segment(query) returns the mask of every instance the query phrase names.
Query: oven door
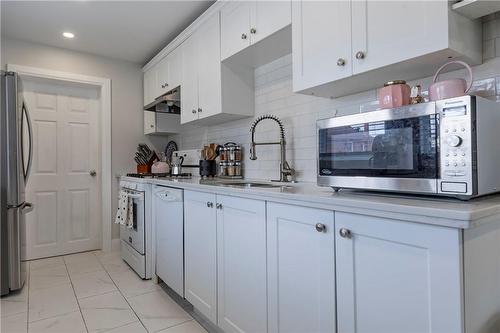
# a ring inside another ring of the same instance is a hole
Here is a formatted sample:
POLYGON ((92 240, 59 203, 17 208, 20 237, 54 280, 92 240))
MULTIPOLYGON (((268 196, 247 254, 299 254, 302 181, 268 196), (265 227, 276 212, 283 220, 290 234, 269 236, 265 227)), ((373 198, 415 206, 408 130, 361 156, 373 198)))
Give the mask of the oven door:
POLYGON ((145 254, 145 215, 144 192, 140 191, 129 190, 127 189, 129 200, 132 200, 133 218, 133 227, 129 228, 123 225, 120 225, 120 238, 141 254, 145 254))
POLYGON ((410 106, 402 108, 376 111, 369 113, 329 119, 318 122, 318 185, 342 188, 358 188, 362 189, 428 193, 436 193, 439 160, 438 133, 439 126, 434 103, 428 103, 421 106, 410 106))

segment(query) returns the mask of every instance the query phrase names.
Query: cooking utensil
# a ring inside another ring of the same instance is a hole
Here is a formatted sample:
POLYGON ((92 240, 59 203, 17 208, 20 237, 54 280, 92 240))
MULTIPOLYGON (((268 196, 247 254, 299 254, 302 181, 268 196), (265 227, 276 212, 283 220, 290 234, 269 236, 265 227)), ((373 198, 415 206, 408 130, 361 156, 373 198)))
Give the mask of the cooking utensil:
POLYGON ((471 67, 466 63, 462 61, 455 60, 447 63, 441 66, 437 71, 433 78, 433 83, 429 88, 429 97, 431 101, 433 101, 450 98, 457 97, 465 95, 469 91, 472 86, 473 80, 473 76, 471 67), (469 76, 469 83, 467 84, 466 80, 462 78, 450 79, 442 81, 437 81, 439 75, 442 70, 452 64, 458 64, 463 66, 467 69, 469 76))
POLYGON ((391 108, 400 107, 404 105, 408 105, 410 102, 410 88, 404 80, 396 80, 394 81, 390 81, 385 83, 383 88, 379 89, 378 94, 378 98, 379 104, 382 109, 386 109, 391 108))
POLYGON ((172 157, 171 168, 171 174, 174 175, 178 175, 182 174, 182 166, 184 159, 184 157, 182 156, 174 156, 172 157))

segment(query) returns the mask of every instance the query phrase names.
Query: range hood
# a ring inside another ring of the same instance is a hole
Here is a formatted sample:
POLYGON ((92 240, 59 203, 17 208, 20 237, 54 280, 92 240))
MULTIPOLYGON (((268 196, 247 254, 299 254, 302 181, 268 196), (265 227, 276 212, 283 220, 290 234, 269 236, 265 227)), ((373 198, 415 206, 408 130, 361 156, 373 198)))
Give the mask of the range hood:
POLYGON ((144 110, 149 111, 168 113, 180 114, 180 86, 171 90, 165 94, 157 98, 152 102, 144 107, 144 110))

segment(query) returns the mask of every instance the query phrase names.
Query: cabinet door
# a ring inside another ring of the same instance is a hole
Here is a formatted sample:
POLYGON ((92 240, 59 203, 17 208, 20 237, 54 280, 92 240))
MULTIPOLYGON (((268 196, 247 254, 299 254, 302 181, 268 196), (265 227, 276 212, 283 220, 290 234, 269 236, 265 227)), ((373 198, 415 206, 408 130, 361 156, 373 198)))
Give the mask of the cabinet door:
POLYGON ((267 214, 268 277, 268 308, 269 332, 300 332, 323 333, 336 331, 335 322, 335 276, 334 253, 334 220, 332 211, 320 210, 297 206, 273 203, 268 203, 267 214), (319 222, 318 231, 315 227, 319 222))
POLYGON ((253 1, 233 1, 227 3, 221 10, 221 55, 223 60, 237 53, 250 45, 250 16, 251 6, 255 6, 253 1))
POLYGON ((144 134, 150 134, 156 132, 156 113, 154 112, 148 111, 144 111, 144 134))
POLYGON ((352 214, 335 212, 336 236, 337 294, 338 332, 463 332, 461 313, 461 264, 459 229, 425 225, 352 214))
POLYGON ((183 45, 182 44, 168 54, 167 59, 168 57, 168 78, 167 82, 168 84, 167 91, 171 90, 181 85, 182 73, 182 49, 183 45))
POLYGON ((265 201, 254 200, 234 197, 222 196, 217 195, 218 206, 217 213, 218 285, 218 325, 226 333, 258 332, 263 333, 267 332, 266 266, 266 222, 265 201))
POLYGON ((197 39, 196 33, 183 42, 181 52, 183 60, 182 63, 182 77, 181 100, 181 123, 183 124, 198 119, 198 54, 196 38, 197 39))
POLYGON ((350 76, 352 75, 351 52, 351 1, 303 1, 292 1, 292 33, 293 87, 294 91, 298 91, 350 76))
POLYGON ((216 199, 215 194, 190 191, 184 191, 184 226, 185 248, 185 297, 195 308, 214 323, 216 323, 217 317, 217 289, 216 270, 217 264, 216 249, 216 211, 215 207, 216 199))
POLYGON ((291 23, 291 1, 255 1, 251 13, 250 37, 252 45, 253 44, 285 27, 291 23))
POLYGON ((448 47, 448 1, 353 1, 352 8, 352 45, 353 73, 357 74, 437 51, 448 47), (363 59, 357 59, 355 55, 359 52, 363 52, 363 59), (424 20, 422 13, 426 13, 424 20))
POLYGON ((156 85, 156 76, 157 74, 156 69, 153 65, 153 67, 144 72, 143 84, 144 92, 144 105, 146 105, 154 101, 155 98, 154 93, 156 85))
POLYGON ((205 118, 217 114, 221 112, 221 81, 220 36, 220 29, 219 14, 217 13, 207 20, 200 28, 197 33, 198 45, 198 74, 199 82, 198 87, 199 109, 199 118, 205 118))
POLYGON ((169 68, 169 61, 168 56, 166 56, 156 65, 157 67, 157 72, 156 91, 155 98, 163 94, 169 90, 170 90, 168 86, 169 68))

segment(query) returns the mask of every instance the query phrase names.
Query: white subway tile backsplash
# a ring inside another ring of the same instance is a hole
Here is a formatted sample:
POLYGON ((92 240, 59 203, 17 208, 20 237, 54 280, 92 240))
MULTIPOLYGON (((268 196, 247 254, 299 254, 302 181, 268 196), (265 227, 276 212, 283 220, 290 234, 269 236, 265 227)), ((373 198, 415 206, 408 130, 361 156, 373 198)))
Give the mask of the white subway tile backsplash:
MULTIPOLYGON (((184 125, 182 133, 168 138, 176 141, 182 149, 199 148, 203 145, 211 142, 224 143, 232 141, 243 145, 244 175, 249 178, 270 179, 279 179, 279 146, 257 146, 258 160, 249 160, 250 136, 250 127, 255 118, 265 114, 274 114, 281 118, 284 124, 287 143, 287 157, 290 163, 296 170, 296 176, 299 181, 316 182, 316 120, 348 114, 378 110, 377 89, 335 99, 321 98, 292 92, 292 59, 290 54, 255 69, 254 75, 255 93, 255 117, 211 126, 184 125)), ((485 64, 473 68, 475 82, 472 90, 478 94, 500 102, 500 29, 500 16, 494 15, 483 22, 483 35, 485 42, 483 49, 485 64)), ((279 140, 277 125, 273 122, 266 120, 259 124, 256 135, 256 141, 279 140)), ((411 86, 420 84, 425 93, 431 82, 432 76, 408 82, 411 86)), ((441 79, 453 77, 466 77, 466 72, 461 70, 441 75, 441 79)), ((437 69, 440 64, 435 64, 437 69)))

